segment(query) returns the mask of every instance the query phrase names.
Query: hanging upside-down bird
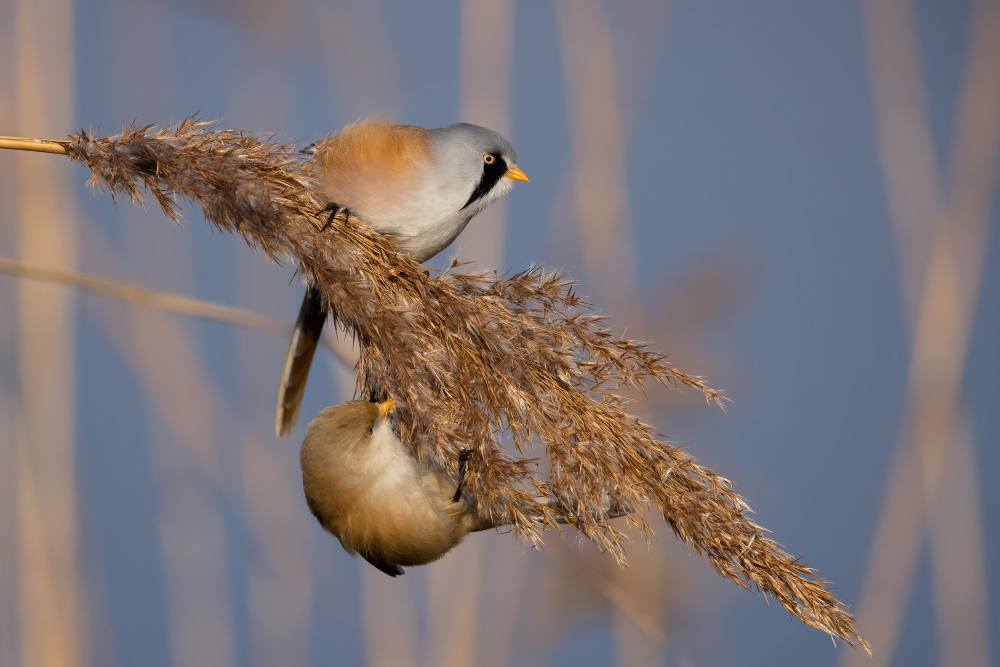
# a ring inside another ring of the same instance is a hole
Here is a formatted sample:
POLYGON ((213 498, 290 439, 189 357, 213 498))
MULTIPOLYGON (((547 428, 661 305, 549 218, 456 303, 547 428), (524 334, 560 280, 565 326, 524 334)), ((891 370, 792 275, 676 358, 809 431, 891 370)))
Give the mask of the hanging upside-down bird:
MULTIPOLYGON (((430 129, 366 119, 348 126, 310 147, 313 155, 308 169, 328 203, 321 213, 328 214, 327 227, 338 213, 356 216, 374 230, 389 237, 405 254, 424 262, 445 248, 457 237, 475 215, 511 190, 515 180, 529 180, 517 166, 515 152, 507 140, 492 130, 465 123, 430 129)), ((287 353, 278 398, 276 430, 278 436, 290 434, 294 429, 311 362, 327 316, 328 307, 319 288, 308 285, 287 353)))
MULTIPOLYGON (((348 554, 359 554, 382 572, 394 577, 404 573, 401 566, 423 565, 443 557, 469 533, 508 525, 509 520, 480 511, 474 500, 464 491, 468 450, 461 451, 457 481, 429 455, 418 459, 396 434, 387 418, 396 401, 377 402, 350 401, 324 409, 308 426, 299 457, 307 505, 325 529, 337 537, 348 554)), ((575 523, 583 519, 577 510, 551 506, 549 499, 535 498, 538 504, 552 507, 547 519, 559 523, 575 523)), ((630 508, 614 504, 588 511, 602 522, 624 515, 630 508)))
POLYGON ((379 570, 393 577, 403 574, 402 566, 422 565, 440 558, 471 532, 495 527, 489 517, 480 514, 462 492, 464 464, 457 482, 436 462, 427 457, 419 461, 394 432, 387 416, 396 401, 388 400, 382 403, 351 401, 327 408, 308 425, 300 456, 305 494, 309 508, 325 529, 337 537, 347 552, 360 555, 379 570))

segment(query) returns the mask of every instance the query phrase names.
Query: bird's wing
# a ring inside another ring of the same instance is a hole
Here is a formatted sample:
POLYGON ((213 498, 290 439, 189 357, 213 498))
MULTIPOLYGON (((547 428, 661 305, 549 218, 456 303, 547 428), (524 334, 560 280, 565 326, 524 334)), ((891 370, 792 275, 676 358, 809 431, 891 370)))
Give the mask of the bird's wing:
POLYGON ((311 285, 307 287, 286 355, 279 391, 276 416, 276 433, 278 437, 291 434, 294 430, 311 364, 327 315, 325 301, 318 289, 311 285))
POLYGON ((392 577, 396 577, 405 574, 401 566, 385 557, 385 555, 378 555, 361 553, 362 557, 368 562, 379 570, 392 577))
POLYGON ((328 201, 349 209, 371 227, 383 233, 390 233, 399 223, 393 222, 400 214, 401 209, 410 214, 421 214, 410 200, 428 175, 419 168, 429 160, 430 152, 427 130, 417 127, 395 125, 381 119, 363 119, 316 143, 307 170, 317 183, 317 192, 328 201))

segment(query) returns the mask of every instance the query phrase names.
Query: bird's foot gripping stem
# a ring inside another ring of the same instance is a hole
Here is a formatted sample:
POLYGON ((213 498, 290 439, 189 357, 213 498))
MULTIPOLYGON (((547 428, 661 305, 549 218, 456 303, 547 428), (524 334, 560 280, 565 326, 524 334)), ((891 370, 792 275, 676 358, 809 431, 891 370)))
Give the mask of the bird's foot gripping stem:
POLYGON ((321 218, 325 213, 329 213, 323 226, 320 231, 325 232, 332 224, 337 214, 343 210, 345 222, 349 220, 350 214, 350 210, 345 207, 340 207, 337 203, 329 202, 324 207, 315 214, 316 218, 321 218))
POLYGON ((462 449, 459 454, 459 480, 457 488, 453 498, 453 502, 457 502, 461 499, 465 478, 467 471, 467 463, 473 451, 470 449, 462 449))

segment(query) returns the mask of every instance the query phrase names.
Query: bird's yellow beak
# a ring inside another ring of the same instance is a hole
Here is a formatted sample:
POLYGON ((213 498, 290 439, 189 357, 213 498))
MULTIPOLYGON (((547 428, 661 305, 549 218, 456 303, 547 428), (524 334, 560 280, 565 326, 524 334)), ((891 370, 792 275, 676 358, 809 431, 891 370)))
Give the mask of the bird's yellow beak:
POLYGON ((387 413, 392 409, 396 401, 394 399, 390 399, 378 404, 378 418, 384 418, 387 413))
POLYGON ((524 173, 519 167, 515 166, 508 169, 503 175, 512 179, 521 181, 528 182, 529 180, 525 173, 524 173))

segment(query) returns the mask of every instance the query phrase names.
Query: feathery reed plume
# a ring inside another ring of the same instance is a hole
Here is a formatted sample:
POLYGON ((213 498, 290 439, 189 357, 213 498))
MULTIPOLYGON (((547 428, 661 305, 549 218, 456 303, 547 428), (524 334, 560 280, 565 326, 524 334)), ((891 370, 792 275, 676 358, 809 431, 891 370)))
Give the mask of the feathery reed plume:
POLYGON ((467 486, 483 510, 535 545, 545 525, 557 529, 560 516, 624 565, 623 535, 606 520, 623 514, 648 537, 652 530, 639 511, 655 504, 676 536, 704 557, 719 573, 747 589, 771 595, 803 622, 871 651, 856 630, 850 613, 811 569, 783 551, 748 515, 748 507, 726 480, 660 440, 654 428, 628 413, 620 387, 640 387, 649 377, 676 387, 684 385, 700 390, 708 401, 722 405, 723 396, 696 377, 680 371, 640 343, 614 336, 562 276, 536 268, 506 276, 460 273, 458 261, 432 279, 418 263, 398 254, 391 242, 356 222, 340 220, 325 233, 314 216, 325 203, 313 192, 309 161, 300 162, 293 148, 238 131, 207 129, 208 123, 190 118, 176 126, 159 129, 128 127, 119 136, 98 138, 84 132, 57 141, 71 158, 89 165, 95 186, 142 201, 144 190, 152 194, 168 217, 179 220, 176 198, 200 205, 210 224, 239 235, 276 262, 292 260, 324 292, 334 317, 357 338, 360 349, 358 394, 377 398, 392 397, 405 403, 401 421, 402 436, 420 456, 435 456, 455 471, 460 449, 473 448, 467 486), (541 477, 533 459, 507 454, 500 441, 506 434, 523 456, 541 441, 549 455, 549 477, 541 477))

